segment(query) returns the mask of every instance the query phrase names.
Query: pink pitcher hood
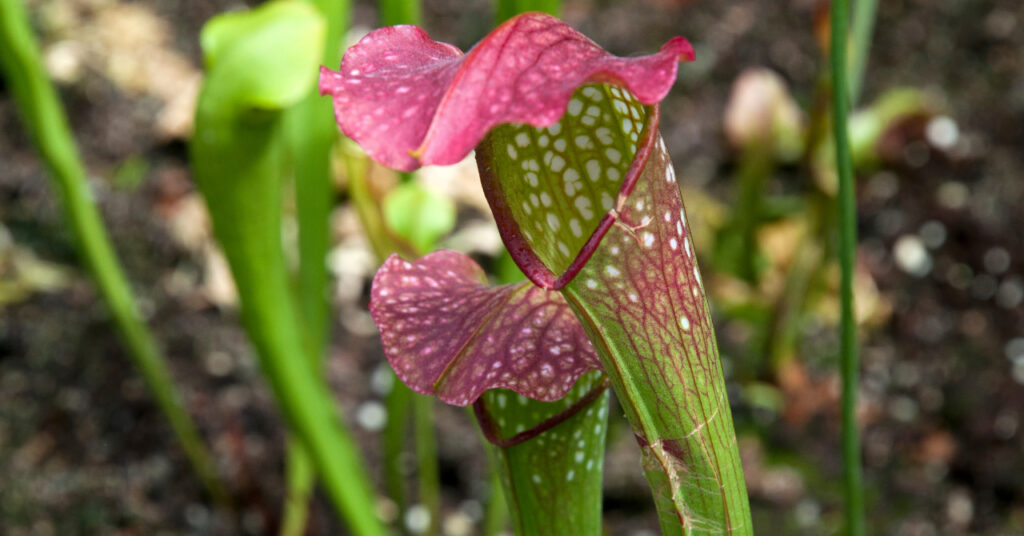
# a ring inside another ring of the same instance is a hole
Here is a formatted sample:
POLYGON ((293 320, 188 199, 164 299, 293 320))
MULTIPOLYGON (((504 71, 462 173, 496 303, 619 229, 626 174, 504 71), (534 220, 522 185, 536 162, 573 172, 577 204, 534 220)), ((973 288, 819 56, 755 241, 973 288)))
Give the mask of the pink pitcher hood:
POLYGON ((466 54, 451 45, 432 41, 422 29, 412 26, 397 26, 374 30, 346 52, 338 73, 322 67, 319 85, 321 94, 333 96, 336 119, 342 131, 361 145, 373 159, 395 169, 409 171, 424 165, 446 165, 456 163, 468 155, 492 127, 505 123, 524 123, 539 127, 553 125, 564 113, 573 92, 587 82, 610 83, 626 88, 643 104, 652 104, 662 100, 675 80, 679 61, 693 61, 693 48, 682 36, 671 39, 654 55, 630 58, 615 57, 557 18, 538 13, 527 13, 508 20, 466 54))

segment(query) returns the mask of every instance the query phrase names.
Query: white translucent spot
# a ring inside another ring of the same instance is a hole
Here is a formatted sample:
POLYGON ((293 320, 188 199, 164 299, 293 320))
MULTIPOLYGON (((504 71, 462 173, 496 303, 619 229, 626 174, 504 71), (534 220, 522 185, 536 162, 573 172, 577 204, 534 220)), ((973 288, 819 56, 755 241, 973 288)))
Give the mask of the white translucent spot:
POLYGON ((610 180, 614 182, 618 182, 621 178, 621 172, 617 168, 611 167, 607 169, 607 175, 610 180))
POLYGON ((584 196, 578 196, 574 201, 575 206, 585 220, 591 220, 594 216, 591 206, 591 202, 590 199, 584 196))
POLYGON ((553 147, 557 150, 561 152, 565 151, 567 144, 566 140, 563 138, 559 138, 554 141, 553 147))
POLYGON ((560 123, 556 123, 546 128, 548 132, 548 133, 554 136, 559 134, 561 132, 561 128, 562 128, 560 123))
POLYGON ((539 474, 533 474, 532 477, 532 481, 536 484, 540 484, 541 482, 541 478, 539 474))
POLYGON ((540 147, 546 147, 549 143, 550 139, 547 135, 543 135, 538 138, 538 143, 540 147))
POLYGON ((582 135, 578 135, 574 140, 577 147, 581 149, 592 149, 593 147, 592 140, 588 136, 582 135))
POLYGON ((405 515, 404 520, 406 527, 411 533, 418 534, 424 533, 429 529, 431 521, 431 514, 429 509, 423 504, 415 504, 408 509, 405 515))
POLYGON ((670 247, 672 250, 676 250, 678 246, 678 242, 677 242, 676 238, 671 238, 669 242, 670 247))
POLYGON ((529 204, 529 202, 524 200, 522 204, 523 209, 526 214, 530 214, 532 213, 532 209, 529 204))
POLYGON ((680 326, 681 326, 683 330, 689 331, 691 326, 690 322, 688 318, 684 316, 680 318, 680 326))
POLYGON ((585 167, 588 177, 592 181, 596 181, 600 178, 600 174, 601 170, 600 164, 597 160, 593 159, 586 162, 585 167))
POLYGON ((575 169, 569 168, 571 169, 566 170, 563 176, 565 183, 564 192, 565 190, 566 195, 572 196, 578 191, 582 189, 582 185, 579 174, 575 169))
POLYGON ((553 156, 550 166, 551 170, 555 172, 559 172, 563 169, 565 165, 565 161, 563 157, 559 156, 553 156))
POLYGON ((649 248, 653 245, 654 241, 654 235, 648 231, 643 234, 643 245, 649 248))
POLYGON ((616 267, 611 265, 607 265, 605 270, 608 275, 614 277, 621 275, 621 273, 616 267))
POLYGON ((382 403, 375 401, 368 401, 359 406, 356 412, 356 422, 364 429, 373 432, 382 430, 386 424, 387 420, 387 411, 382 403))
POLYGON ((606 127, 599 127, 595 133, 599 141, 604 145, 610 145, 613 141, 610 130, 606 127))
MULTIPOLYGON (((552 199, 548 193, 546 192, 542 192, 540 196, 540 199, 542 203, 545 207, 550 207, 552 203, 552 199)), ((549 217, 551 216, 550 214, 549 217)))
POLYGON ((645 205, 644 201, 640 200, 634 205, 637 211, 642 211, 645 205))
POLYGON ((959 130, 955 121, 947 116, 938 116, 929 121, 925 130, 926 137, 931 144, 937 148, 943 150, 950 150, 955 146, 959 138, 959 130))
POLYGON ((933 263, 931 257, 920 238, 916 235, 903 235, 896 241, 893 251, 897 266, 905 272, 918 277, 922 277, 926 275, 931 271, 933 263))
POLYGON ((558 241, 557 246, 559 250, 563 255, 568 256, 570 255, 570 252, 567 246, 564 242, 560 241, 558 241))
POLYGON ((568 106, 568 113, 573 116, 579 116, 583 108, 583 102, 573 97, 568 106))
POLYGON ((602 192, 602 197, 601 201, 603 210, 608 211, 612 209, 614 205, 614 202, 610 195, 606 192, 602 192))
POLYGON ((587 287, 592 289, 596 289, 598 285, 596 281, 593 279, 589 279, 585 282, 587 287))
POLYGON ((609 148, 605 150, 605 154, 609 160, 613 163, 619 163, 622 157, 621 153, 617 149, 609 148))
POLYGON ((514 160, 518 157, 517 152, 515 148, 511 143, 507 147, 509 157, 514 160))
POLYGON ((516 144, 522 147, 526 147, 529 143, 529 136, 524 132, 520 132, 522 133, 517 134, 515 138, 516 144))
POLYGON ((569 226, 571 231, 575 237, 581 237, 583 232, 580 223, 577 219, 574 218, 569 221, 569 226))
POLYGON ((575 474, 574 470, 570 469, 567 474, 566 477, 566 481, 568 482, 573 480, 575 474))
POLYGON ((557 232, 560 228, 561 223, 557 216, 552 213, 548 213, 546 218, 548 225, 551 229, 553 231, 557 232))
POLYGON ((628 294, 628 298, 633 302, 637 302, 638 300, 638 295, 632 292, 628 294))

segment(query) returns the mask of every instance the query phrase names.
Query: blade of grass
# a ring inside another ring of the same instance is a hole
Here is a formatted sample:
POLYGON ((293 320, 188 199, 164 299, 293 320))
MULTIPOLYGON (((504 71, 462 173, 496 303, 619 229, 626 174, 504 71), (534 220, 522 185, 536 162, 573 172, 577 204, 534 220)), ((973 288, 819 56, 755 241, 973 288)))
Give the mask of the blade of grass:
POLYGON ((32 133, 36 145, 52 176, 81 255, 111 313, 120 335, 157 405, 170 423, 196 474, 212 498, 219 504, 228 505, 229 498, 225 487, 217 475, 213 459, 205 447, 193 421, 184 408, 180 394, 175 388, 172 375, 155 339, 143 321, 96 207, 63 110, 54 87, 43 70, 43 63, 21 0, 5 1, 0 4, 0 63, 23 118, 32 133))
POLYGON ((850 61, 849 70, 849 91, 851 106, 858 102, 868 62, 877 9, 877 0, 856 0, 854 8, 851 36, 852 51, 849 57, 850 61))
MULTIPOLYGON (((327 299, 328 277, 326 259, 329 242, 329 217, 333 200, 330 170, 330 150, 337 137, 337 129, 332 118, 331 107, 313 87, 305 99, 287 113, 285 119, 294 169, 299 258, 298 289, 300 305, 303 316, 308 354, 316 371, 321 372, 328 330, 329 306, 327 299)), ((285 536, 299 535, 304 532, 308 510, 308 504, 315 482, 315 473, 312 469, 312 462, 299 441, 289 441, 286 458, 287 488, 280 535, 285 536)), ((323 65, 339 65, 343 33, 348 26, 350 7, 348 0, 310 0, 328 23, 322 59, 323 65)))
POLYGON ((859 370, 857 329, 854 308, 853 283, 857 241, 856 218, 856 205, 848 130, 850 99, 846 65, 846 41, 849 5, 848 0, 837 0, 832 4, 831 23, 831 69, 833 92, 833 121, 837 172, 839 179, 838 201, 839 207, 839 259, 841 272, 840 295, 841 302, 840 319, 840 367, 842 382, 842 451, 844 466, 844 484, 846 499, 846 533, 851 536, 865 535, 865 525, 858 426, 856 412, 857 391, 859 380, 859 370))
POLYGON ((408 443, 406 433, 407 424, 411 416, 411 398, 413 393, 409 388, 392 376, 392 388, 386 399, 387 421, 382 438, 383 448, 384 480, 387 494, 397 506, 397 519, 404 519, 408 506, 405 484, 405 475, 401 462, 408 443))
POLYGON ((437 536, 440 532, 440 518, 441 508, 440 485, 440 474, 437 453, 437 443, 434 425, 434 398, 413 393, 412 401, 413 411, 413 418, 418 475, 418 501, 430 512, 430 521, 427 530, 422 533, 429 536, 437 536))

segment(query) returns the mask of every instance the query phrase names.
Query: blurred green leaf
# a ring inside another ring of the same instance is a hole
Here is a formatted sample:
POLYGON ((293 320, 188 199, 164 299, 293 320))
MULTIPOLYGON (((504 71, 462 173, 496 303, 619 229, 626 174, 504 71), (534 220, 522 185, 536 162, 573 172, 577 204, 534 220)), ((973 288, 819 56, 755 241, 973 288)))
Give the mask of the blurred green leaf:
POLYGON ((446 197, 424 188, 416 182, 401 183, 384 198, 384 213, 387 224, 396 234, 410 242, 419 252, 428 252, 433 249, 438 239, 453 230, 456 220, 456 209, 454 203, 446 197))
POLYGON ((206 68, 212 79, 206 84, 231 97, 228 102, 247 107, 272 109, 286 107, 303 98, 315 82, 326 32, 326 23, 314 7, 306 3, 290 2, 272 2, 258 9, 227 13, 213 18, 204 26, 200 37, 206 68))

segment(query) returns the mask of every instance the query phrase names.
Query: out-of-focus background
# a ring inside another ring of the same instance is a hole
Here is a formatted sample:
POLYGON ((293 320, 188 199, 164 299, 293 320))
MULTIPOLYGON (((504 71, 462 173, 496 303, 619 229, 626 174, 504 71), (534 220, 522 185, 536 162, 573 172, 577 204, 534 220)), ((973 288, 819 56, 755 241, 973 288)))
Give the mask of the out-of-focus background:
MULTIPOLYGON (((211 509, 161 414, 153 406, 75 254, 70 232, 1 78, 0 83, 0 534, 261 534, 275 530, 281 497, 284 429, 238 321, 233 286, 190 176, 186 146, 201 75, 197 32, 209 16, 244 4, 222 0, 29 0, 49 73, 59 84, 97 199, 123 262, 195 417, 243 509, 239 523, 211 509)), ((861 407, 867 505, 873 535, 1024 534, 1024 129, 1024 5, 1017 0, 890 0, 882 1, 854 131, 860 232, 857 296, 862 333, 861 407)), ((675 34, 693 42, 698 60, 681 66, 679 82, 663 105, 662 129, 679 174, 714 310, 758 534, 836 534, 841 518, 833 191, 824 139, 826 3, 813 0, 567 0, 562 17, 616 55, 650 53, 675 34)), ((340 407, 354 428, 376 478, 388 374, 365 302, 375 262, 339 177, 331 254, 334 318, 328 372, 340 407)), ((445 535, 476 534, 488 487, 486 459, 470 416, 458 408, 440 406, 437 415, 445 535)), ((614 410, 606 466, 605 516, 609 535, 655 534, 657 527, 633 436, 614 410)), ((457 224, 440 245, 469 252, 494 270, 500 245, 471 162, 454 168, 425 170, 414 179, 457 201, 457 224)), ((487 0, 424 0, 424 24, 432 37, 467 49, 491 29, 494 14, 487 0)), ((343 533, 325 502, 315 502, 308 534, 343 533)), ((353 40, 377 25, 374 2, 355 1, 353 40)))

